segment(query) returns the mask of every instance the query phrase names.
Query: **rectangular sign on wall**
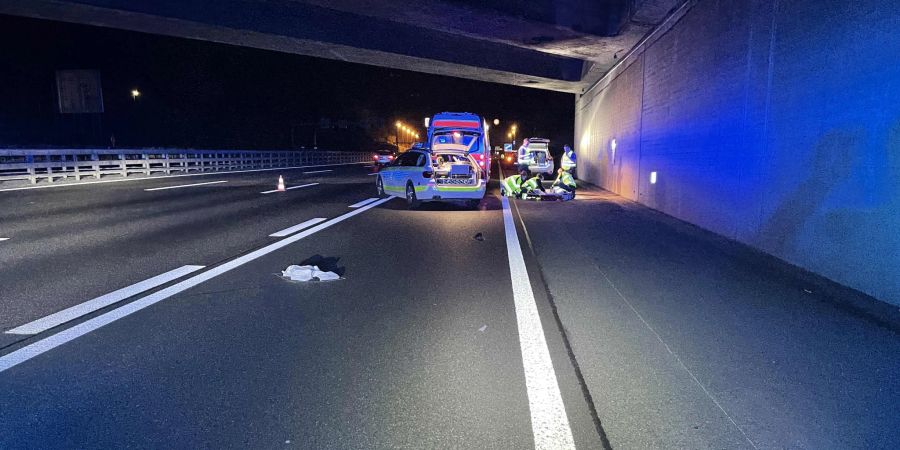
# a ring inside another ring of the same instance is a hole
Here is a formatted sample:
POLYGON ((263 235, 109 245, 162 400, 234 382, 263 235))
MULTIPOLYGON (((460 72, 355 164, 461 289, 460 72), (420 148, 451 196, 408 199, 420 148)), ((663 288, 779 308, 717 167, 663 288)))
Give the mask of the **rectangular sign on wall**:
POLYGON ((65 114, 100 113, 104 112, 100 72, 95 70, 57 70, 56 78, 59 112, 65 114))

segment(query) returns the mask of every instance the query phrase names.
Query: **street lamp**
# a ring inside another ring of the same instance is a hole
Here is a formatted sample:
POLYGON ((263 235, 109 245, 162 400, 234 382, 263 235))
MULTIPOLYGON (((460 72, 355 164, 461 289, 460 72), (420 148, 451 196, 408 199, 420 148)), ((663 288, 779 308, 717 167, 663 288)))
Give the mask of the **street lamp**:
POLYGON ((493 123, 495 126, 499 125, 500 122, 499 119, 495 118, 493 121, 493 123))
POLYGON ((131 91, 131 95, 134 101, 135 100, 141 95, 141 94, 139 90, 137 89, 132 89, 131 91))

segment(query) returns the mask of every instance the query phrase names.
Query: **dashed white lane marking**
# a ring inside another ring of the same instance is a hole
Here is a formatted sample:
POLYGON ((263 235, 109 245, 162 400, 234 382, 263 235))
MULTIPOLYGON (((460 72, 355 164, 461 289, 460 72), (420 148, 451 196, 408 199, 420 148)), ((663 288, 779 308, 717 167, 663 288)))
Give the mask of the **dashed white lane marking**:
POLYGON ((507 249, 525 377, 534 440, 536 449, 575 449, 574 440, 564 406, 534 297, 507 197, 501 197, 507 249))
POLYGON ((378 174, 376 171, 375 173, 371 173, 367 174, 369 176, 373 176, 378 174))
POLYGON ((366 205, 379 199, 377 198, 370 198, 365 200, 364 200, 349 206, 349 208, 358 208, 366 205))
POLYGON ((113 322, 159 302, 281 248, 286 246, 393 199, 393 197, 388 197, 335 218, 299 233, 273 243, 156 292, 98 316, 0 357, 0 372, 4 371, 113 322))
POLYGON ((205 182, 182 185, 170 186, 151 188, 144 189, 144 191, 156 191, 174 189, 182 188, 199 186, 216 184, 227 183, 227 180, 221 180, 217 181, 205 182))
POLYGON ((205 266, 193 265, 187 265, 109 293, 36 320, 7 331, 5 333, 26 335, 35 334, 42 332, 125 299, 174 280, 203 268, 205 266))
POLYGON ((308 171, 303 172, 303 174, 313 174, 322 173, 331 172, 334 170, 328 169, 326 170, 308 171))
POLYGON ((0 241, 5 241, 10 239, 11 238, 4 237, 2 238, 0 238, 0 241))
MULTIPOLYGON (((310 183, 302 185, 287 187, 284 191, 303 188, 318 185, 321 183, 310 183)), ((273 193, 280 192, 280 191, 276 189, 274 190, 264 191, 260 193, 263 194, 269 194, 273 193)))
POLYGON ((326 218, 314 218, 301 223, 269 235, 271 237, 284 237, 311 226, 327 220, 326 218))
POLYGON ((39 186, 30 186, 0 189, 0 192, 50 188, 72 186, 77 186, 112 183, 155 180, 171 178, 185 177, 206 176, 214 175, 219 176, 233 174, 275 171, 334 166, 353 165, 365 164, 363 163, 340 163, 338 164, 326 164, 303 166, 296 166, 272 168, 225 171, 221 171, 204 173, 169 175, 145 176, 146 177, 90 181, 81 181, 70 183, 51 184, 39 186))

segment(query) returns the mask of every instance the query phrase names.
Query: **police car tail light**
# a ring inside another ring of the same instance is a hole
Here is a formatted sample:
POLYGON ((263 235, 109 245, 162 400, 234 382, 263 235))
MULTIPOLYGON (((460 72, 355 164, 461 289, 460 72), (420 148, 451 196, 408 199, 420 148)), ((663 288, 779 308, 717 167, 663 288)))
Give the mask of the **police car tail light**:
POLYGON ((430 171, 426 171, 422 174, 424 178, 431 178, 433 174, 434 173, 430 171))

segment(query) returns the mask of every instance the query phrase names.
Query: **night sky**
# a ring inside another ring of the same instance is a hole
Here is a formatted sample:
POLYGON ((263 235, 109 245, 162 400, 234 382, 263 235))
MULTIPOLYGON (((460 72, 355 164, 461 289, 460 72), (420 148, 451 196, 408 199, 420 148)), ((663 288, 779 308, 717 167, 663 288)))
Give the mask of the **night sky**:
POLYGON ((115 135, 118 147, 158 146, 204 148, 283 148, 312 146, 314 134, 319 147, 352 151, 386 138, 395 119, 422 127, 423 118, 440 111, 467 111, 503 121, 494 137, 495 145, 510 123, 518 123, 520 139, 525 134, 551 138, 559 146, 573 138, 574 95, 416 73, 199 41, 0 15, 0 130, 0 147, 57 146, 109 146, 109 135, 115 135), (55 71, 61 69, 95 69, 101 72, 105 112, 100 115, 60 115, 56 108, 55 71), (133 100, 130 93, 134 87, 141 91, 138 102, 133 100))

